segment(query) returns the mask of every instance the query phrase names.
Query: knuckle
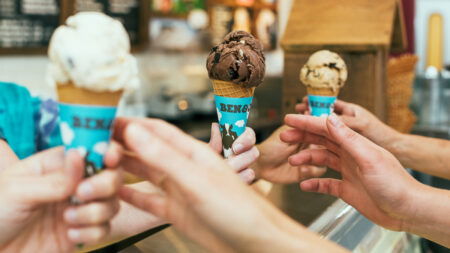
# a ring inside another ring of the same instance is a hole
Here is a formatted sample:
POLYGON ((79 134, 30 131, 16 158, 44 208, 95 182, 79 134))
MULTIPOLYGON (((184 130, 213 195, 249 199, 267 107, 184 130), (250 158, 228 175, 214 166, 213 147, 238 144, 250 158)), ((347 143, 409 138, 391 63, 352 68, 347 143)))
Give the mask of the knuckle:
POLYGON ((108 211, 99 204, 91 204, 86 213, 86 214, 88 217, 88 222, 92 224, 97 224, 104 221, 104 214, 108 211))
POLYGON ((92 239, 95 241, 99 241, 103 239, 109 233, 110 227, 109 229, 109 224, 104 224, 106 225, 103 225, 97 229, 96 228, 92 234, 92 239))
POLYGON ((257 147, 253 147, 252 149, 253 159, 257 159, 260 155, 260 152, 258 148, 257 147))

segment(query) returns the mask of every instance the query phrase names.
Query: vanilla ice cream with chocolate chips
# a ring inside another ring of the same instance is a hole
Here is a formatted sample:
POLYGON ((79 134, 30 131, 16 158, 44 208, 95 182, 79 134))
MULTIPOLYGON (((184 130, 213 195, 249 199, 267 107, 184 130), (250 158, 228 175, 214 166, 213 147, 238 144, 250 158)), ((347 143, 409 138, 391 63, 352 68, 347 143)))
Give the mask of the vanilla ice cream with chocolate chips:
POLYGON ((326 50, 320 50, 311 55, 306 64, 302 68, 300 72, 300 80, 305 86, 317 89, 324 88, 332 89, 333 91, 337 91, 344 86, 345 82, 347 79, 347 68, 345 63, 341 57, 337 54, 333 52, 326 50))
POLYGON ((77 87, 97 92, 113 92, 133 89, 139 85, 138 74, 138 69, 136 59, 130 54, 130 42, 128 34, 122 24, 118 21, 104 14, 97 12, 81 12, 68 18, 65 24, 57 28, 52 36, 49 47, 49 53, 50 62, 47 79, 52 86, 59 85, 72 84, 77 87))

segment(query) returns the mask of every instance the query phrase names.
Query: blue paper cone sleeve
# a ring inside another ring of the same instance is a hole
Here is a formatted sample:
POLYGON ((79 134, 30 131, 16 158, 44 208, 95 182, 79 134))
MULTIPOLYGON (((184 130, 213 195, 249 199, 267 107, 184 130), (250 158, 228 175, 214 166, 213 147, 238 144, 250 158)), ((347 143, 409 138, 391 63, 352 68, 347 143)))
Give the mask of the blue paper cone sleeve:
POLYGON ((334 112, 334 104, 336 101, 336 97, 334 96, 324 96, 312 95, 308 95, 308 103, 311 114, 311 115, 319 117, 327 116, 334 112))
POLYGON ((245 131, 250 111, 252 101, 254 97, 236 98, 224 97, 215 95, 215 101, 218 118, 222 139, 223 153, 226 158, 233 154, 232 149, 232 145, 237 138, 245 131))
POLYGON ((103 158, 108 148, 111 135, 113 122, 117 111, 116 107, 69 104, 60 103, 59 106, 60 126, 62 139, 66 150, 75 149, 85 158, 85 176, 88 177, 93 175, 104 168, 103 158))

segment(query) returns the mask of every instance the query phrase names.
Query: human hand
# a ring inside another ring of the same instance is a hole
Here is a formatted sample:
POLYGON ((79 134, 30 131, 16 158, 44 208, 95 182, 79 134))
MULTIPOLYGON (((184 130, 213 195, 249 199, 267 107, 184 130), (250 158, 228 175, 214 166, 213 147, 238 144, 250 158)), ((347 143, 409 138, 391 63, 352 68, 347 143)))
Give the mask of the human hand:
MULTIPOLYGON (((126 149, 133 151, 135 155, 131 156, 124 154, 121 160, 124 168, 128 171, 146 175, 147 179, 160 189, 160 193, 144 193, 127 187, 123 187, 120 194, 122 199, 171 223, 176 228, 212 251, 235 251, 254 252, 282 250, 298 251, 297 246, 301 245, 303 240, 309 244, 314 244, 319 240, 322 248, 330 245, 298 225, 286 216, 277 210, 269 203, 239 180, 223 159, 207 145, 186 135, 171 125, 160 120, 149 119, 145 120, 122 119, 116 121, 115 134, 114 138, 126 149)), ((314 247, 305 246, 304 250, 314 251, 314 247)))
POLYGON ((255 170, 258 178, 264 179, 274 183, 289 183, 298 182, 305 179, 315 177, 320 177, 326 172, 326 168, 304 164, 297 166, 293 166, 288 162, 288 158, 299 151, 308 147, 308 146, 301 143, 296 143, 290 144, 280 141, 280 133, 291 128, 287 126, 282 126, 275 131, 269 138, 257 146, 261 154, 258 160, 252 166, 255 170))
POLYGON ((289 158, 289 162, 294 166, 305 164, 325 165, 341 173, 342 180, 326 178, 306 180, 300 184, 301 190, 329 194, 340 198, 354 207, 369 219, 380 225, 393 230, 403 230, 407 220, 413 216, 418 204, 414 200, 415 194, 422 190, 422 185, 411 177, 392 154, 374 144, 364 137, 351 130, 335 115, 331 115, 327 119, 303 115, 288 115, 285 119, 286 124, 294 128, 281 133, 281 139, 287 143, 299 143, 306 142, 325 146, 326 149, 319 150, 315 149, 303 150, 289 158))
MULTIPOLYGON (((392 128, 385 124, 369 111, 358 105, 351 103, 345 102, 341 100, 337 100, 334 106, 334 112, 341 117, 341 120, 350 128, 372 141, 376 144, 390 151, 396 140, 400 138, 401 134, 392 128)), ((300 113, 309 113, 308 98, 304 96, 302 103, 296 105, 295 110, 300 113)))
MULTIPOLYGON (((253 169, 249 168, 250 165, 257 160, 259 156, 259 150, 255 147, 256 137, 254 132, 252 128, 247 127, 243 134, 238 137, 234 142, 232 146, 233 155, 232 155, 226 159, 227 162, 230 166, 245 182, 250 183, 255 179, 255 173, 253 169)), ((209 144, 210 146, 216 153, 221 154, 222 152, 222 138, 220 132, 219 126, 217 123, 213 123, 211 127, 211 138, 209 144)))
POLYGON ((120 186, 121 178, 118 170, 106 170, 90 178, 82 179, 83 173, 83 158, 75 151, 69 151, 64 159, 64 152, 62 148, 55 148, 35 155, 24 160, 17 162, 9 168, 0 172, 0 231, 0 251, 17 252, 34 252, 38 249, 43 252, 70 252, 74 250, 76 244, 94 244, 108 233, 109 221, 118 210, 118 201, 116 194, 120 186), (68 198, 73 195, 85 203, 77 206, 70 206, 68 198))

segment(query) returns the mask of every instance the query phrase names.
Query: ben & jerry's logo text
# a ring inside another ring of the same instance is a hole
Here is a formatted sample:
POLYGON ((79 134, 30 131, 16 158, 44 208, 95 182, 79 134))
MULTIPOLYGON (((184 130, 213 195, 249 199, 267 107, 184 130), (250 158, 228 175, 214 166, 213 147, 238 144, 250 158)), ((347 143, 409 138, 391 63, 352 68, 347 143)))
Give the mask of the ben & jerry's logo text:
POLYGON ((111 128, 113 121, 112 119, 106 119, 92 118, 86 117, 86 118, 75 116, 73 118, 73 127, 76 128, 80 128, 98 130, 108 130, 111 128))
POLYGON ((220 111, 224 112, 233 113, 246 113, 250 111, 251 106, 249 105, 242 105, 228 104, 220 103, 220 111))

